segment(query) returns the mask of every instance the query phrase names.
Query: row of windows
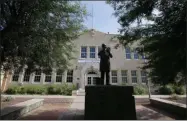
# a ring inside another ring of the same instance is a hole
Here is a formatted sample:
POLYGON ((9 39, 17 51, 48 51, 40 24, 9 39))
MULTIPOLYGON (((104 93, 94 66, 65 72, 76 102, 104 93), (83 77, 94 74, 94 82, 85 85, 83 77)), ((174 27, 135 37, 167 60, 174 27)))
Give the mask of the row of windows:
MULTIPOLYGON (((127 72, 129 71, 126 70, 121 70, 121 77, 122 83, 127 83, 128 81, 128 76, 127 72)), ((138 81, 138 79, 137 70, 131 70, 131 75, 132 83, 137 83, 138 81)), ((111 73, 111 77, 112 83, 117 83, 118 77, 117 71, 116 70, 112 70, 111 73)), ((142 83, 146 83, 147 78, 146 73, 146 72, 142 70, 141 73, 141 79, 142 83)))
MULTIPOLYGON (((139 55, 136 49, 135 48, 132 52, 131 49, 127 47, 125 50, 125 55, 126 59, 133 59, 131 58, 138 59, 144 59, 144 56, 143 55, 139 55)), ((89 47, 89 53, 90 57, 88 58, 96 58, 96 47, 92 46, 93 47, 89 47)), ((87 58, 88 56, 87 57, 88 53, 87 55, 88 51, 87 52, 88 47, 86 46, 82 46, 81 49, 81 58, 87 58)), ((98 46, 98 51, 99 53, 100 49, 98 46)))
MULTIPOLYGON (((96 58, 96 47, 89 47, 90 58, 96 58)), ((87 47, 86 46, 82 46, 81 49, 81 58, 87 58, 87 47)))
MULTIPOLYGON (((72 83, 73 81, 73 70, 71 70, 67 72, 67 77, 66 82, 72 83)), ((56 77, 56 82, 62 82, 63 78, 63 73, 60 69, 59 71, 58 69, 56 77)), ((41 78, 41 75, 42 71, 36 71, 35 73, 34 82, 40 82, 41 78)), ((23 82, 29 82, 31 73, 30 72, 26 70, 24 75, 23 82)), ((51 80, 52 76, 52 72, 50 71, 49 73, 48 71, 45 75, 45 82, 51 82, 52 78, 51 80)), ((13 76, 12 81, 17 82, 19 77, 19 72, 15 72, 13 76)))
POLYGON ((145 59, 145 56, 143 55, 139 55, 136 49, 132 50, 131 49, 127 47, 126 49, 125 47, 125 55, 126 59, 133 59, 131 58, 138 59, 145 59))

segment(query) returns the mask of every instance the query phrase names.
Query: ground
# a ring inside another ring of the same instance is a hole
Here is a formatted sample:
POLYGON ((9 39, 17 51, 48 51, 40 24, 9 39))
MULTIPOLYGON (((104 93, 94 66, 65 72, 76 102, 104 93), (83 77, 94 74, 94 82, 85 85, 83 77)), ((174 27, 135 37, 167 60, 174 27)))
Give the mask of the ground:
POLYGON ((20 103, 31 99, 33 98, 14 98, 9 101, 1 101, 1 109, 2 109, 8 106, 18 104, 16 103, 20 103))
MULTIPOLYGON (((56 120, 62 115, 69 110, 70 111, 73 109, 75 109, 80 112, 85 112, 84 111, 84 96, 78 96, 75 98, 67 98, 69 97, 64 98, 63 96, 47 96, 43 97, 40 97, 44 99, 44 105, 38 108, 19 118, 19 120, 56 120)), ((152 107, 149 103, 147 98, 136 98, 136 108, 137 116, 138 120, 152 120, 173 120, 177 118, 165 112, 152 107)), ((2 103, 2 107, 1 108, 21 102, 31 99, 33 99, 31 97, 27 96, 23 96, 19 97, 15 97, 14 100, 9 101, 11 102, 6 102, 2 103)), ((84 115, 80 114, 82 115, 77 116, 78 119, 84 119, 84 115)), ((185 98, 181 98, 181 99, 183 102, 185 98)), ((40 96, 36 97, 34 98, 39 98, 40 96)))
POLYGON ((44 98, 44 105, 32 111, 28 114, 27 114, 22 117, 18 119, 21 120, 37 120, 35 119, 40 120, 57 120, 60 114, 67 110, 68 110, 68 109, 72 103, 73 101, 73 99, 61 98, 44 98))
POLYGON ((61 104, 45 104, 37 109, 32 111, 28 114, 24 116, 17 120, 57 120, 59 115, 62 113, 64 112, 62 111, 68 110, 68 109, 70 105, 70 103, 65 103, 61 104))

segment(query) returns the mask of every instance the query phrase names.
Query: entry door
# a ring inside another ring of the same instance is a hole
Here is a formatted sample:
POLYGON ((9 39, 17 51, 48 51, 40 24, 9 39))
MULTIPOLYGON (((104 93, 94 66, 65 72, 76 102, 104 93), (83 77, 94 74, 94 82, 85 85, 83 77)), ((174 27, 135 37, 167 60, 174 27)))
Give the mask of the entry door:
POLYGON ((88 76, 87 79, 87 85, 96 85, 96 83, 97 77, 95 76, 88 76))

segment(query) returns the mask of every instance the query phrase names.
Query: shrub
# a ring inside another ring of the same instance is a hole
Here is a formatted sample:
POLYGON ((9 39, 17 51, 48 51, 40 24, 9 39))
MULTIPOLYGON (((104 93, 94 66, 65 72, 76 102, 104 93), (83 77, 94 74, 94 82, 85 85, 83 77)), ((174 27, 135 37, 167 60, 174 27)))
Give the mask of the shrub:
POLYGON ((23 86, 21 86, 18 93, 21 94, 26 94, 27 93, 27 89, 23 86))
POLYGON ((15 85, 8 88, 8 91, 7 89, 6 94, 43 94, 41 95, 48 94, 53 94, 51 95, 55 94, 66 95, 71 95, 73 90, 77 89, 76 88, 76 85, 70 85, 66 84, 58 85, 53 84, 55 85, 25 85, 21 86, 17 85, 15 87, 15 85))
POLYGON ((175 85, 174 88, 174 93, 180 95, 184 95, 185 94, 185 90, 184 86, 179 86, 175 85))
POLYGON ((61 90, 57 87, 59 86, 54 85, 50 85, 48 86, 47 87, 47 94, 59 94, 61 93, 61 90), (57 92, 58 92, 59 93, 57 93, 57 92))
POLYGON ((175 94, 172 94, 169 98, 169 99, 174 100, 178 100, 179 98, 179 96, 175 94))
POLYGON ((180 85, 173 84, 169 84, 164 86, 163 86, 159 88, 159 93, 161 94, 172 95, 170 94, 184 95, 185 94, 185 90, 184 86, 180 85))
POLYGON ((48 85, 47 88, 47 94, 58 94, 67 95, 71 95, 73 90, 77 89, 76 88, 76 86, 74 85, 63 84, 61 85, 48 85))
POLYGON ((160 94, 169 95, 174 94, 175 90, 174 91, 173 85, 169 84, 169 85, 162 86, 159 88, 159 92, 160 94))
POLYGON ((18 94, 20 91, 20 87, 16 85, 11 85, 6 91, 5 93, 8 94, 18 94))
POLYGON ((141 95, 148 94, 147 88, 145 86, 141 85, 138 85, 134 86, 134 93, 132 94, 137 95, 141 95))

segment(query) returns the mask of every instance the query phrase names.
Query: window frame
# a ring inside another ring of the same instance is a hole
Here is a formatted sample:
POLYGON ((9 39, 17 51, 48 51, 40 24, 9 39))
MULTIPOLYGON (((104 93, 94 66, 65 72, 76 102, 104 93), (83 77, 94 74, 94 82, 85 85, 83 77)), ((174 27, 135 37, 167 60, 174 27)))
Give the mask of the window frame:
POLYGON ((87 52, 87 46, 81 46, 80 52, 81 50, 80 54, 81 52, 80 57, 83 59, 87 58, 88 54, 87 52), (82 48, 85 48, 86 50, 85 52, 82 52, 82 48), (81 56, 84 54, 85 54, 85 57, 81 56))
POLYGON ((132 59, 131 52, 131 48, 129 47, 125 47, 125 56, 126 60, 128 60, 132 59), (129 52, 127 52, 127 49, 129 49, 129 52), (129 56, 130 54, 130 58, 127 57, 129 56), (128 56, 127 56, 127 55, 128 55, 128 56))
POLYGON ((44 82, 47 83, 51 83, 52 81, 52 70, 47 70, 49 71, 45 73, 45 78, 44 82), (49 78, 51 80, 49 81, 48 81, 49 78), (48 78, 48 79, 47 79, 47 78, 48 78))
POLYGON ((133 56, 135 60, 141 59, 139 57, 139 55, 136 49, 134 49, 133 56), (138 58, 135 58, 136 57, 138 58))
POLYGON ((90 46, 89 49, 89 58, 93 58, 92 59, 96 58, 96 46, 90 46), (91 49, 94 48, 95 52, 91 52, 91 49), (92 54, 94 54, 94 57, 91 57, 92 54))
POLYGON ((34 78, 33 82, 36 83, 40 83, 41 81, 41 77, 42 71, 41 70, 37 70, 36 69, 34 78), (39 81, 36 81, 38 77, 39 77, 39 81), (40 73, 37 73, 38 72, 40 73))
POLYGON ((64 75, 62 70, 61 69, 57 69, 56 73, 56 83, 62 83, 63 81, 63 75, 64 75), (61 81, 57 81, 59 79, 61 79, 61 81))
POLYGON ((121 79, 122 83, 128 83, 128 70, 121 70, 121 79), (123 82, 123 78, 126 78, 126 82, 123 82), (123 71, 126 72, 126 75, 123 75, 122 71, 123 73, 123 71))
POLYGON ((31 72, 29 71, 27 70, 29 69, 25 69, 24 77, 23 78, 23 82, 25 83, 29 83, 30 81, 31 72))
POLYGON ((118 84, 118 75, 117 70, 111 70, 111 83, 114 84, 118 84), (116 72, 116 75, 113 75, 113 72, 116 72), (116 79, 116 81, 115 83, 113 79, 116 79))
POLYGON ((138 82, 137 70, 131 70, 131 76, 132 84, 137 84, 138 82), (133 82, 133 78, 136 78, 136 82, 133 82), (133 71, 136 72, 134 76, 132 72, 133 72, 133 71))
POLYGON ((74 71, 72 70, 68 70, 67 72, 66 83, 73 83, 73 75, 74 71), (68 80, 71 79, 71 81, 68 80))

